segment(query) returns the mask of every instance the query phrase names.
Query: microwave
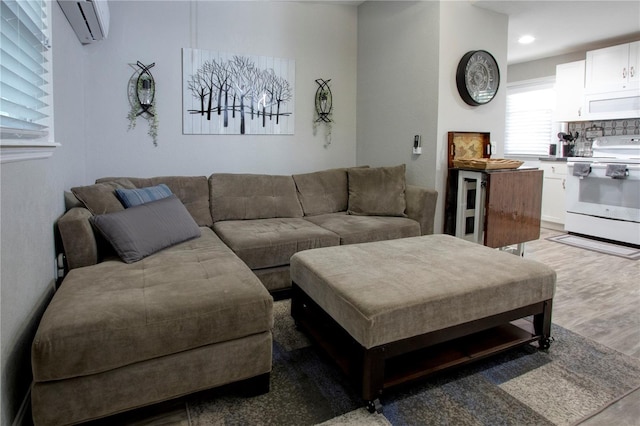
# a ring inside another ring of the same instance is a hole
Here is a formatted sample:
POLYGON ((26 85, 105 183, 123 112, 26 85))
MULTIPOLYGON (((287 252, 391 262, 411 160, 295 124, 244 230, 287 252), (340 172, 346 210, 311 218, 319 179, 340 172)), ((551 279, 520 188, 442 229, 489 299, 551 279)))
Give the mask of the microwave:
POLYGON ((586 115, 589 120, 606 120, 615 119, 636 118, 640 117, 640 91, 636 90, 624 90, 622 91, 586 94, 585 99, 586 115))

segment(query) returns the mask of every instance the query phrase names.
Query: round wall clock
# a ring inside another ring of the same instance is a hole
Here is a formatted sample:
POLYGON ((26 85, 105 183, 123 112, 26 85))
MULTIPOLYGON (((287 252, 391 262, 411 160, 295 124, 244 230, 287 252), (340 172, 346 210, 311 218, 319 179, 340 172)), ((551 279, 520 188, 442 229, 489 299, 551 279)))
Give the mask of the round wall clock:
POLYGON ((468 51, 460 61, 457 68, 456 79, 457 88, 463 100, 469 105, 476 106, 485 104, 491 101, 495 96, 499 87, 500 77, 499 69, 496 60, 489 52, 482 50, 468 51))

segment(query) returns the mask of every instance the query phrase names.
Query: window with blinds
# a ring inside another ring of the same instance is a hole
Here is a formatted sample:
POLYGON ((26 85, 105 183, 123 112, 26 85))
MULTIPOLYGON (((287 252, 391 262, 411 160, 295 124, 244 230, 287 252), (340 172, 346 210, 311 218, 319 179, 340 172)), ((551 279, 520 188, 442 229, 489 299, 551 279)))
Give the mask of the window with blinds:
POLYGON ((549 144, 554 142, 554 126, 553 117, 555 105, 555 95, 554 82, 546 79, 526 83, 507 86, 506 113, 505 144, 504 152, 506 156, 547 156, 549 149, 549 144))
MULTIPOLYGON (((53 142, 52 98, 50 36, 50 2, 42 0, 2 0, 0 7, 0 133, 2 149, 2 161, 8 161, 9 148, 48 146, 56 146, 53 142)), ((23 159, 24 154, 20 154, 14 159, 23 159)))

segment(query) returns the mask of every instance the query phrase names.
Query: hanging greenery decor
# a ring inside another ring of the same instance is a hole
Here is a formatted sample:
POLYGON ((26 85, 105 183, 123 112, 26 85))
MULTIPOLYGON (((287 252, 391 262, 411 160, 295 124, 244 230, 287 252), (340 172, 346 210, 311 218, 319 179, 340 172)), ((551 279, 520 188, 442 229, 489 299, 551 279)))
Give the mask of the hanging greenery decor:
POLYGON ((316 134, 318 125, 325 124, 325 139, 326 141, 325 146, 330 145, 332 140, 333 111, 332 98, 332 93, 329 86, 330 80, 316 79, 315 81, 319 86, 316 92, 315 99, 315 110, 314 131, 314 135, 316 134))
POLYGON ((154 146, 157 146, 158 126, 158 118, 155 105, 155 92, 156 86, 152 75, 149 70, 156 64, 145 65, 138 61, 135 65, 136 69, 129 81, 128 88, 128 98, 131 107, 128 116, 129 123, 128 130, 135 128, 137 118, 141 116, 147 119, 149 124, 148 135, 152 138, 154 146))

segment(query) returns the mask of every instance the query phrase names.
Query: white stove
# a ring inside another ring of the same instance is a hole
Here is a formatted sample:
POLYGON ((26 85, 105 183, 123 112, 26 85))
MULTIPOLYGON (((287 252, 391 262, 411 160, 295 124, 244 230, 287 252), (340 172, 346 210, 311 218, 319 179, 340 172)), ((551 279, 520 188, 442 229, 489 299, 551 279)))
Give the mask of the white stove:
POLYGON ((611 136, 598 138, 593 141, 591 149, 592 155, 581 157, 572 157, 568 158, 568 162, 622 163, 636 164, 640 164, 640 135, 611 136))
POLYGON ((565 226, 566 231, 640 246, 640 135, 601 137, 592 142, 592 157, 572 157, 568 159, 567 166, 566 204, 567 212, 565 226))

